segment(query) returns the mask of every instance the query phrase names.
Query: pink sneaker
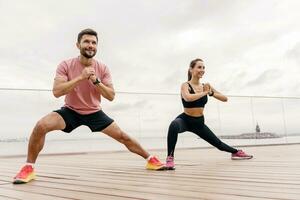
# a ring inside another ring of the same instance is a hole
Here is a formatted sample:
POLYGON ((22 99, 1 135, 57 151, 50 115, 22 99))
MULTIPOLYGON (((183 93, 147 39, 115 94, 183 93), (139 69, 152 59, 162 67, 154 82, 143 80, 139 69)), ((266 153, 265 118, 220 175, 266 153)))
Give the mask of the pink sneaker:
POLYGON ((33 167, 30 165, 25 165, 20 171, 14 178, 13 183, 16 184, 21 184, 30 182, 30 181, 35 179, 36 178, 33 167))
POLYGON ((174 157, 172 156, 168 156, 166 159, 165 169, 166 168, 168 170, 175 170, 174 157))
POLYGON ((164 166, 156 156, 152 156, 152 158, 151 156, 148 162, 147 161, 146 169, 151 170, 164 170, 164 166))
POLYGON ((249 155, 242 151, 243 150, 238 150, 238 152, 234 153, 232 153, 231 159, 234 160, 241 160, 250 159, 254 157, 251 155, 249 155))

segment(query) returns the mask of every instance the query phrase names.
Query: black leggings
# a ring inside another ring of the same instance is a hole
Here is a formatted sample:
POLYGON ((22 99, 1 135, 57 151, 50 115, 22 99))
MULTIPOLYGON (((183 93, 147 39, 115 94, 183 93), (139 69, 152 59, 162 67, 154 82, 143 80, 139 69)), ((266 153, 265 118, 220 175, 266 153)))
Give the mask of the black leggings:
POLYGON ((238 149, 231 147, 224 143, 218 138, 216 136, 204 123, 204 116, 198 117, 193 117, 188 115, 184 113, 181 113, 176 119, 172 121, 169 127, 168 134, 168 140, 167 138, 168 146, 168 156, 174 156, 175 147, 177 142, 178 134, 187 131, 193 132, 194 133, 206 141, 220 150, 232 153, 236 153, 238 149))

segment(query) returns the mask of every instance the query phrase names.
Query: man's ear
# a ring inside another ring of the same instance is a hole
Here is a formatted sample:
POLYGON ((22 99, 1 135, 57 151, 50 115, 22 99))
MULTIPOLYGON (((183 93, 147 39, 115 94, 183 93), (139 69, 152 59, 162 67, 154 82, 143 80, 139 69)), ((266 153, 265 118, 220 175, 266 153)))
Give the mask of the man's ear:
POLYGON ((80 49, 80 45, 77 41, 76 44, 76 45, 78 49, 80 49))

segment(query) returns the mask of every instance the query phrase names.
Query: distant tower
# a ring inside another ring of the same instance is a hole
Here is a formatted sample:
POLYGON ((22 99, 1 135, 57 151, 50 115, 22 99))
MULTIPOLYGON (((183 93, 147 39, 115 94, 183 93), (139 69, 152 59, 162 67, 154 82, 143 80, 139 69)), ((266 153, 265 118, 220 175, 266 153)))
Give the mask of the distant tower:
POLYGON ((256 133, 260 133, 260 128, 257 122, 256 129, 255 128, 256 132, 256 133))

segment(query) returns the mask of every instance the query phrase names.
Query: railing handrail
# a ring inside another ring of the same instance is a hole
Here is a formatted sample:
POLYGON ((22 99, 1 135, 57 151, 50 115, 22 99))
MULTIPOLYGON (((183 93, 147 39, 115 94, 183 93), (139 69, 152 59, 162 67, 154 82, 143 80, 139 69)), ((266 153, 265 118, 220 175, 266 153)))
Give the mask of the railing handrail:
MULTIPOLYGON (((300 97, 290 96, 263 96, 257 95, 259 96, 241 95, 226 95, 229 97, 249 98, 268 98, 283 99, 281 98, 288 99, 300 99, 300 97)), ((48 89, 32 88, 8 88, 0 87, 0 91, 28 91, 47 92, 52 92, 52 89, 48 89)), ((151 92, 136 92, 120 91, 116 91, 116 93, 123 94, 127 94, 146 95, 171 95, 171 96, 175 95, 179 95, 179 93, 169 93, 151 92)))

